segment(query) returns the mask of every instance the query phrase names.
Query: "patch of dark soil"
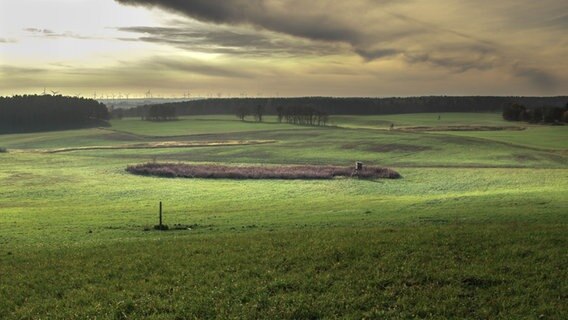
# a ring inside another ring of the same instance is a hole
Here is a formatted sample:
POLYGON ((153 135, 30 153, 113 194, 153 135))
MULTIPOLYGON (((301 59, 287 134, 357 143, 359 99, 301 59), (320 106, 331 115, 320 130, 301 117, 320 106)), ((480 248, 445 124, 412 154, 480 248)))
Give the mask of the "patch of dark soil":
POLYGON ((435 148, 428 146, 411 145, 401 144, 377 144, 375 145, 365 145, 364 150, 374 152, 419 152, 431 150, 435 148))
POLYGON ((147 226, 142 230, 146 231, 150 231, 154 230, 161 231, 190 231, 201 228, 210 228, 213 226, 211 225, 204 225, 206 226, 196 224, 192 224, 188 225, 184 224, 175 224, 171 226, 170 226, 164 224, 160 225, 155 225, 151 227, 147 226))
POLYGON ((344 144, 340 146, 341 149, 345 149, 352 150, 350 149, 355 149, 361 144, 355 143, 347 143, 349 144, 344 144))
POLYGON ((463 286, 467 288, 487 288, 499 285, 503 283, 503 281, 501 280, 490 279, 486 279, 475 277, 466 277, 468 278, 464 278, 461 282, 463 286))
POLYGON ((533 155, 527 154, 514 154, 513 156, 514 160, 520 162, 535 161, 539 160, 538 158, 533 155))
POLYGON ((401 144, 379 144, 357 143, 347 143, 340 146, 341 149, 345 149, 349 150, 362 148, 362 150, 373 152, 418 152, 432 150, 435 148, 428 146, 424 146, 401 144))
POLYGON ((139 136, 132 134, 120 132, 112 132, 114 133, 104 135, 103 137, 105 140, 116 141, 141 141, 148 140, 139 136))
POLYGON ((477 139, 468 137, 464 137, 447 135, 437 135, 431 137, 435 139, 435 140, 441 143, 447 143, 464 145, 465 144, 471 145, 473 144, 478 145, 487 144, 487 141, 481 141, 477 139))
POLYGON ((419 217, 419 221, 422 223, 437 224, 448 224, 449 222, 449 220, 448 219, 444 219, 431 217, 419 217))
POLYGON ((272 157, 274 155, 270 153, 270 152, 258 150, 254 150, 248 151, 244 150, 246 151, 241 151, 229 154, 231 158, 241 158, 260 159, 268 159, 272 157))
POLYGON ((263 137, 270 139, 286 140, 291 138, 295 139, 300 138, 312 138, 321 136, 321 133, 316 130, 282 130, 284 131, 268 132, 263 134, 263 137))
POLYGON ((419 132, 438 131, 521 131, 526 129, 525 127, 515 126, 472 126, 465 125, 461 126, 438 126, 432 127, 426 126, 406 127, 394 130, 407 131, 419 132))

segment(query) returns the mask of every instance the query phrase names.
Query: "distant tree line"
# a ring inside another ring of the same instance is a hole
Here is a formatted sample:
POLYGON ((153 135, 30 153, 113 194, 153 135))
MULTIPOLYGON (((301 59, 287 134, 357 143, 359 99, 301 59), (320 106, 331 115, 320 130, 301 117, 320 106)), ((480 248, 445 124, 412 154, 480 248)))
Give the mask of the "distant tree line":
POLYGON ((543 106, 530 108, 518 103, 512 103, 504 105, 502 115, 504 120, 511 121, 523 121, 533 123, 568 123, 568 102, 564 107, 550 106, 543 106))
MULTIPOLYGON (((561 107, 568 101, 568 97, 512 97, 468 96, 459 97, 445 96, 428 96, 426 97, 382 98, 344 98, 322 97, 276 98, 221 98, 197 100, 162 104, 176 107, 176 116, 191 115, 220 114, 234 115, 239 114, 246 116, 256 116, 254 111, 259 105, 263 108, 262 115, 278 115, 277 108, 300 107, 310 107, 329 115, 368 115, 433 112, 501 112, 505 103, 517 102, 531 108, 546 105, 561 107)), ((124 116, 133 116, 142 117, 147 113, 147 106, 140 106, 135 108, 125 110, 124 116)))
POLYGON ((71 97, 59 95, 17 95, 12 97, 0 97, 0 133, 35 131, 74 128, 95 125, 99 126, 108 124, 106 122, 110 117, 109 111, 105 105, 94 100, 76 97, 71 97))
MULTIPOLYGON (((275 108, 278 121, 280 123, 284 121, 288 123, 300 125, 312 125, 325 126, 328 121, 328 116, 327 114, 309 106, 287 106, 285 107, 279 106, 275 108)), ((262 122, 263 116, 266 110, 265 106, 258 104, 252 109, 243 105, 236 108, 236 115, 240 120, 244 121, 247 116, 253 116, 255 121, 262 122)))

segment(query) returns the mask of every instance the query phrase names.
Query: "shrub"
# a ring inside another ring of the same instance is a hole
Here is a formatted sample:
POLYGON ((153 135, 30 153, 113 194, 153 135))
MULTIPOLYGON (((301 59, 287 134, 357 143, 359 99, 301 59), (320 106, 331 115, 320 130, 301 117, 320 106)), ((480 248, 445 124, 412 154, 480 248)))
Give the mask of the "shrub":
POLYGON ((0 153, 6 153, 7 151, 7 149, 3 147, 0 147, 0 153))

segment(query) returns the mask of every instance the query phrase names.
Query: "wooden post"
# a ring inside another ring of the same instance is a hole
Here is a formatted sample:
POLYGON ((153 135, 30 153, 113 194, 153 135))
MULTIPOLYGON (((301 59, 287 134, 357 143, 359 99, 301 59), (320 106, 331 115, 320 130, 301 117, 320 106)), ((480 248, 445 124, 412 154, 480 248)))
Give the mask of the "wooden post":
POLYGON ((159 225, 161 231, 163 225, 162 224, 162 203, 160 200, 159 205, 159 225))

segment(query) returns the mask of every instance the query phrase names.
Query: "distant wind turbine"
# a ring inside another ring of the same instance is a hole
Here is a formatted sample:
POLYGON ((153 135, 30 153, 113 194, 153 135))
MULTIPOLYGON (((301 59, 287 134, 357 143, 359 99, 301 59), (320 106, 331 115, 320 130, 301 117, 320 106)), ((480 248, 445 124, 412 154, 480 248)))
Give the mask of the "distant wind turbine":
POLYGON ((59 91, 57 91, 49 90, 51 91, 53 95, 55 95, 59 94, 59 91))

